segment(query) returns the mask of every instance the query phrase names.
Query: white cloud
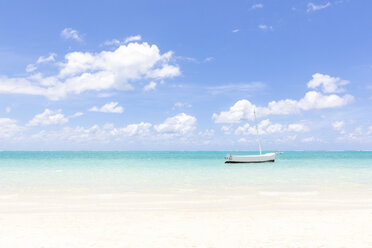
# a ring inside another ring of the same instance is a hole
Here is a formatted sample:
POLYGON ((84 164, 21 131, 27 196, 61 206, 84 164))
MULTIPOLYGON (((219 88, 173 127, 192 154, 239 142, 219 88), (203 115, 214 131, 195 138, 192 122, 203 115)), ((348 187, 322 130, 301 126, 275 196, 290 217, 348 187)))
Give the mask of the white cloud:
POLYGON ((11 106, 10 108, 9 106, 5 108, 6 113, 10 113, 11 111, 11 106))
POLYGON ((179 56, 174 57, 178 60, 190 62, 199 64, 200 63, 198 59, 191 57, 179 56))
POLYGON ((212 94, 231 94, 231 92, 244 92, 251 93, 256 92, 262 90, 266 88, 265 84, 261 82, 252 82, 250 83, 230 84, 222 85, 207 87, 207 90, 212 94))
POLYGON ((68 118, 65 117, 61 112, 61 110, 57 110, 55 111, 47 109, 45 109, 45 110, 43 113, 35 115, 33 119, 29 121, 27 125, 30 126, 37 126, 56 125, 60 125, 65 123, 68 122, 68 118))
POLYGON ((196 120, 196 118, 192 116, 188 115, 184 113, 181 113, 177 115, 172 117, 167 118, 163 123, 154 126, 155 130, 160 133, 172 135, 183 135, 191 133, 195 128, 196 120))
POLYGON ((269 115, 284 115, 295 114, 304 111, 315 109, 335 108, 343 106, 353 101, 354 97, 348 94, 340 96, 334 94, 326 95, 316 91, 310 91, 305 94, 305 96, 299 100, 288 99, 269 102, 267 106, 265 107, 256 106, 249 101, 245 99, 237 101, 228 111, 223 111, 218 114, 214 113, 212 117, 216 123, 237 123, 243 120, 253 120, 253 112, 255 108, 258 117, 261 117, 269 115))
POLYGON ((262 24, 258 25, 258 28, 262 30, 272 30, 273 28, 274 27, 265 24, 262 24))
POLYGON ((307 12, 311 12, 316 11, 323 9, 324 9, 331 6, 331 4, 332 3, 328 2, 323 5, 319 4, 320 5, 317 5, 311 2, 309 4, 308 2, 307 8, 307 12))
POLYGON ((105 41, 103 45, 110 46, 115 45, 119 45, 122 43, 120 41, 116 39, 112 39, 112 40, 105 41))
POLYGON ((309 89, 310 88, 314 89, 320 87, 321 87, 323 92, 326 93, 337 93, 345 91, 344 89, 340 87, 349 83, 350 82, 346 80, 342 80, 338 77, 331 77, 331 76, 318 73, 314 73, 316 74, 312 75, 313 79, 309 81, 307 85, 309 89))
POLYGON ((198 134, 199 136, 208 137, 210 138, 211 137, 215 135, 215 131, 212 129, 206 129, 203 133, 201 130, 198 134))
POLYGON ((179 68, 175 66, 171 65, 165 65, 161 68, 155 69, 151 71, 148 72, 147 77, 149 78, 153 78, 160 79, 168 77, 174 77, 179 75, 180 73, 179 68))
POLYGON ((214 113, 212 117, 216 123, 237 123, 245 119, 253 119, 253 110, 255 109, 255 105, 253 105, 250 101, 243 99, 245 100, 240 100, 233 105, 230 109, 229 111, 224 111, 219 114, 214 113))
POLYGON ((332 125, 333 129, 341 133, 342 134, 346 133, 345 132, 344 128, 345 122, 343 121, 336 121, 332 123, 332 125))
POLYGON ((239 32, 239 29, 236 29, 232 30, 233 33, 235 33, 239 32))
POLYGON ((62 30, 60 34, 64 39, 72 39, 78 41, 82 41, 82 37, 77 30, 75 30, 71 28, 66 28, 62 30))
POLYGON ((308 132, 310 128, 305 125, 301 123, 293 123, 289 125, 288 124, 288 129, 289 131, 298 132, 308 132))
POLYGON ((130 36, 125 39, 123 40, 125 41, 121 41, 117 39, 108 40, 103 43, 103 45, 108 46, 118 46, 124 44, 125 44, 136 41, 141 41, 142 39, 141 35, 137 35, 133 36, 130 36))
POLYGON ((46 63, 50 62, 55 61, 55 57, 58 55, 55 53, 50 53, 49 56, 46 57, 42 56, 39 57, 36 63, 38 64, 42 63, 46 63))
POLYGON ((140 41, 142 39, 141 35, 137 35, 135 36, 131 36, 126 38, 124 42, 125 43, 127 43, 135 41, 140 41))
MULTIPOLYGON (((269 121, 271 120, 265 119, 267 120, 263 120, 259 123, 257 125, 259 132, 259 134, 267 134, 280 133, 285 131, 285 130, 284 126, 278 123, 274 124, 269 121)), ((244 125, 239 127, 235 130, 235 135, 256 135, 257 131, 255 126, 250 126, 248 123, 244 125)))
POLYGON ((251 9, 257 9, 262 8, 265 6, 262 4, 253 4, 251 7, 251 9))
POLYGON ((102 126, 96 125, 89 127, 75 126, 77 127, 65 127, 59 130, 47 131, 43 130, 36 134, 32 136, 32 139, 41 140, 65 141, 70 142, 85 143, 89 143, 93 141, 98 141, 104 144, 117 141, 121 141, 125 138, 134 137, 139 137, 146 136, 150 134, 152 124, 142 122, 137 124, 130 124, 125 127, 115 128, 112 123, 107 123, 102 126))
POLYGON ((26 66, 26 72, 32 72, 36 70, 38 64, 47 63, 54 61, 55 61, 55 57, 58 55, 54 53, 50 53, 48 57, 40 56, 36 62, 35 64, 30 64, 26 66))
POLYGON ((150 83, 144 86, 144 91, 148 91, 155 90, 157 85, 156 82, 151 81, 150 83))
POLYGON ((356 127, 352 132, 347 134, 347 138, 351 139, 352 140, 358 140, 365 137, 363 137, 364 135, 362 127, 356 127))
POLYGON ((123 139, 127 145, 133 142, 145 142, 146 145, 155 144, 163 145, 164 139, 170 142, 170 138, 174 138, 172 142, 176 145, 180 142, 185 142, 187 143, 196 138, 200 145, 200 141, 198 138, 203 137, 202 141, 211 138, 214 134, 214 129, 208 129, 204 131, 199 135, 193 135, 193 131, 195 130, 196 118, 192 116, 182 113, 175 116, 168 118, 162 123, 153 127, 152 123, 145 122, 135 123, 122 127, 116 127, 111 123, 107 123, 102 126, 98 125, 94 125, 90 127, 84 127, 80 126, 74 127, 64 127, 58 130, 44 130, 36 134, 32 135, 31 139, 47 141, 52 140, 58 144, 58 142, 89 143, 93 141, 99 141, 99 144, 104 144, 108 143, 113 144, 117 143, 123 145, 123 139), (146 136, 146 140, 142 138, 146 136))
MULTIPOLYGON (((357 141, 359 145, 363 143, 371 143, 372 139, 372 126, 364 127, 360 126, 356 127, 350 132, 346 132, 344 127, 345 123, 342 122, 344 121, 337 121, 331 124, 336 131, 339 131, 341 135, 337 139, 344 142, 346 140, 354 142, 357 141)), ((369 149, 371 148, 366 148, 369 149)))
POLYGON ((331 108, 340 107, 346 105, 352 101, 353 101, 354 97, 348 94, 345 95, 341 97, 337 95, 334 94, 330 95, 324 95, 318 92, 314 91, 310 91, 305 94, 305 97, 301 99, 298 103, 299 108, 303 110, 318 109, 331 108))
POLYGON ((81 112, 77 112, 72 115, 68 117, 70 118, 73 118, 82 116, 84 114, 81 112))
POLYGON ((188 103, 184 102, 176 102, 173 107, 173 110, 177 108, 179 108, 188 107, 188 108, 192 107, 192 105, 188 103))
POLYGON ((130 124, 123 128, 113 129, 111 132, 112 135, 116 136, 116 135, 135 136, 144 136, 149 134, 150 133, 150 129, 152 125, 153 124, 149 123, 141 122, 142 123, 134 124, 130 124))
POLYGON ((13 78, 5 76, 0 76, 0 93, 20 94, 39 95, 44 96, 52 100, 58 100, 65 97, 69 94, 79 94, 86 91, 119 90, 130 90, 134 88, 130 83, 142 80, 151 79, 162 79, 174 77, 180 75, 180 71, 178 66, 168 64, 171 58, 173 53, 169 52, 161 54, 157 46, 144 43, 140 44, 136 43, 130 43, 127 45, 123 45, 112 51, 103 51, 98 53, 80 52, 73 52, 66 54, 65 61, 59 63, 60 70, 57 75, 46 77, 39 73, 26 77, 13 78))
POLYGON ((303 143, 321 142, 322 141, 321 139, 313 136, 308 137, 304 138, 301 140, 303 143))
POLYGON ((26 66, 26 72, 32 72, 36 70, 37 68, 37 66, 33 64, 30 64, 26 66))
POLYGON ((280 133, 285 131, 284 126, 282 124, 276 123, 274 124, 269 124, 266 128, 266 133, 270 134, 273 133, 280 133))
MULTIPOLYGON (((255 134, 256 132, 253 126, 252 128, 248 123, 242 126, 240 126, 234 131, 235 135, 244 135, 255 134)), ((229 134, 228 132, 227 134, 229 134)))
POLYGON ((23 130, 23 128, 17 124, 17 120, 12 119, 8 118, 0 118, 0 139, 9 138, 13 136, 17 133, 23 130))
POLYGON ((367 134, 369 134, 367 135, 372 134, 372 125, 368 127, 368 129, 367 134))
MULTIPOLYGON (((309 128, 305 125, 301 123, 293 123, 286 126, 279 123, 271 123, 270 119, 265 119, 258 123, 257 125, 259 132, 259 134, 264 134, 262 135, 270 134, 286 132, 305 132, 309 131, 309 128)), ((256 135, 257 131, 255 126, 251 126, 248 122, 242 126, 237 127, 235 131, 235 135, 256 135)))
POLYGON ((94 112, 98 112, 115 113, 123 113, 124 110, 122 106, 118 106, 118 102, 112 102, 108 103, 99 108, 95 106, 89 109, 89 111, 94 112))
POLYGON ((32 139, 37 140, 43 140, 64 141, 78 143, 86 143, 94 141, 98 141, 102 143, 108 143, 111 137, 108 132, 108 131, 104 129, 97 125, 93 125, 92 127, 86 128, 80 126, 74 127, 65 127, 60 130, 54 131, 47 131, 43 130, 36 134, 32 136, 32 139))
POLYGON ((232 133, 232 126, 230 125, 231 126, 225 125, 221 127, 221 131, 225 134, 227 134, 227 135, 232 133))

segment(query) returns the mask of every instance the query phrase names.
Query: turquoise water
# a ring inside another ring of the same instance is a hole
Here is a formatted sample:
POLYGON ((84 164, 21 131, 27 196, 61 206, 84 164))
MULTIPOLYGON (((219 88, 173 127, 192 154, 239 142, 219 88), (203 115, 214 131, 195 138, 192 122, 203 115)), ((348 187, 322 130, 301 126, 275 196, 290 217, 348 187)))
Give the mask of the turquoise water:
MULTIPOLYGON (((250 164, 224 164, 224 156, 229 152, 107 152, 5 152, 0 152, 0 186, 2 190, 42 188, 85 188, 98 190, 123 191, 131 191, 153 189, 221 188, 238 187, 267 188, 299 190, 317 187, 337 187, 347 185, 351 187, 372 189, 372 152, 285 152, 278 156, 276 163, 250 164)), ((234 154, 256 154, 253 152, 234 152, 234 154)))

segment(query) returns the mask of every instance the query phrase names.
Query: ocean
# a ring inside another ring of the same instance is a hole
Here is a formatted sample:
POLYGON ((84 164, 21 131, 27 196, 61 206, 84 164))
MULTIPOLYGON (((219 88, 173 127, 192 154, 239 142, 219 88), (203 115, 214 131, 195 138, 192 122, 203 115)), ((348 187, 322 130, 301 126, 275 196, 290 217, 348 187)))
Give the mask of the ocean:
MULTIPOLYGON (((126 192, 146 190, 177 189, 227 189, 237 187, 245 187, 260 190, 281 191, 309 191, 327 187, 343 187, 372 190, 372 151, 344 151, 340 152, 316 151, 286 151, 279 155, 274 163, 244 164, 224 164, 224 156, 230 152, 216 151, 164 151, 160 152, 130 151, 95 152, 91 151, 26 151, 2 151, 0 155, 0 186, 2 191, 55 189, 56 190, 77 188, 105 192, 126 192)), ((233 152, 233 154, 256 154, 256 152, 233 152)))

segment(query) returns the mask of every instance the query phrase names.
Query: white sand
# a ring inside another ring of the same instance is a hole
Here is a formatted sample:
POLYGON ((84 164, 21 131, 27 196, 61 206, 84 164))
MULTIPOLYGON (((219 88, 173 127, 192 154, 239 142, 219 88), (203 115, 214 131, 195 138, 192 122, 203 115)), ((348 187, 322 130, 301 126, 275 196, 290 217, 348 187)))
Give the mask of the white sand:
POLYGON ((343 189, 324 189, 310 190, 306 192, 265 190, 241 188, 232 188, 223 190, 211 189, 165 190, 134 192, 120 192, 104 193, 81 189, 66 191, 53 191, 49 192, 36 189, 28 191, 14 191, 0 192, 0 248, 72 248, 163 247, 310 247, 352 247, 363 248, 372 247, 372 192, 367 190, 350 191, 343 189))

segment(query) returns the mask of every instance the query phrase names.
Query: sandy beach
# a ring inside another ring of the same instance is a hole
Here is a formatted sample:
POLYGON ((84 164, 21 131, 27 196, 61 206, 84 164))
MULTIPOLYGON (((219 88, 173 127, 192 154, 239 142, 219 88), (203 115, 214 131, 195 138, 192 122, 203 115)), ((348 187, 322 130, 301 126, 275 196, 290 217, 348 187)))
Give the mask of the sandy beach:
POLYGON ((347 186, 344 190, 336 189, 320 189, 308 191, 261 191, 255 188, 231 188, 223 190, 205 189, 146 190, 138 192, 114 192, 110 193, 96 192, 84 188, 69 190, 49 190, 35 189, 23 191, 9 191, 0 193, 0 247, 19 248, 23 247, 36 248, 93 247, 97 248, 112 247, 309 247, 372 247, 372 193, 366 189, 350 190, 347 186))

